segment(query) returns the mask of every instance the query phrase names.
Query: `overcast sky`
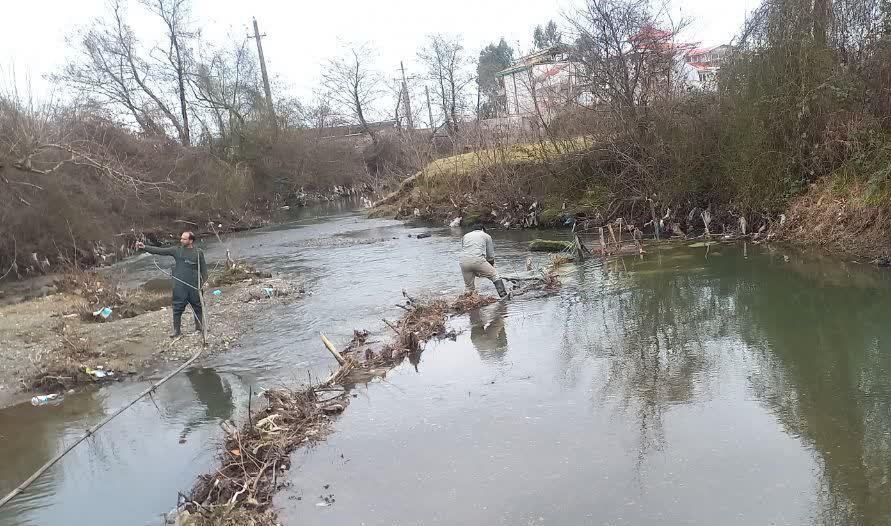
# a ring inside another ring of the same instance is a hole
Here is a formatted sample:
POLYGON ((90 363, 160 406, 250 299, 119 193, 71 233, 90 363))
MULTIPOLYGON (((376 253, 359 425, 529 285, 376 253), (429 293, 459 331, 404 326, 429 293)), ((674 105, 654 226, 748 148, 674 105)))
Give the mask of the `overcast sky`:
MULTIPOLYGON (((296 97, 308 97, 317 81, 321 63, 329 56, 336 54, 339 40, 369 42, 378 50, 378 66, 392 77, 397 74, 399 61, 404 60, 410 76, 416 68, 414 58, 426 35, 437 32, 463 34, 465 46, 473 57, 488 43, 503 37, 516 49, 529 51, 533 27, 554 18, 563 25, 562 13, 568 13, 583 0, 382 0, 376 2, 353 0, 288 1, 282 0, 193 0, 193 18, 198 21, 204 35, 214 41, 232 33, 240 38, 246 33, 252 16, 256 16, 262 31, 268 35, 263 42, 270 73, 296 97)), ((0 78, 8 87, 14 70, 19 86, 29 77, 37 94, 46 95, 51 89, 43 77, 59 69, 69 52, 65 45, 65 36, 107 10, 105 0, 4 0, 4 26, 0 34, 0 78)), ((673 9, 695 19, 684 39, 710 45, 728 41, 742 24, 746 11, 755 7, 758 0, 673 0, 673 9)), ((141 12, 134 4, 130 21, 143 40, 150 40, 141 34, 156 30, 155 22, 147 18, 136 19, 141 12)))

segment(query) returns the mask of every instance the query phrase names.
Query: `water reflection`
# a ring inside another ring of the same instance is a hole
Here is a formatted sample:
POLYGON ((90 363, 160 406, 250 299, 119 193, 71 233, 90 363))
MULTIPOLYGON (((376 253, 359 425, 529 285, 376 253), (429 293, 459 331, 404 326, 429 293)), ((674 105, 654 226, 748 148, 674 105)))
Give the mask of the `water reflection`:
MULTIPOLYGON (((754 360, 754 372, 747 377, 750 394, 763 402, 792 436, 798 437, 817 453, 821 467, 814 524, 891 524, 891 326, 887 322, 891 304, 887 274, 819 256, 786 255, 776 250, 758 247, 723 247, 721 258, 710 258, 706 267, 690 261, 677 265, 690 254, 685 252, 638 261, 613 262, 603 270, 607 293, 600 293, 596 307, 605 326, 595 334, 601 341, 590 346, 596 354, 609 356, 607 380, 599 396, 618 401, 625 417, 634 416, 640 428, 640 454, 664 449, 664 414, 675 404, 688 403, 709 395, 709 379, 715 377, 715 368, 727 362, 741 367, 746 360, 754 360), (740 356, 738 347, 720 343, 730 336, 743 339, 747 354, 740 356)), ((574 324, 581 322, 577 304, 568 303, 566 317, 574 324)))
POLYGON ((476 309, 469 312, 470 328, 470 341, 484 361, 497 362, 503 361, 508 346, 507 333, 505 325, 505 317, 507 310, 505 302, 499 302, 488 309, 476 309))
POLYGON ((201 403, 205 409, 203 414, 197 415, 186 422, 180 437, 180 441, 185 441, 190 432, 196 427, 209 422, 226 420, 231 418, 234 410, 231 387, 212 368, 197 368, 188 370, 185 374, 196 395, 197 401, 201 403))

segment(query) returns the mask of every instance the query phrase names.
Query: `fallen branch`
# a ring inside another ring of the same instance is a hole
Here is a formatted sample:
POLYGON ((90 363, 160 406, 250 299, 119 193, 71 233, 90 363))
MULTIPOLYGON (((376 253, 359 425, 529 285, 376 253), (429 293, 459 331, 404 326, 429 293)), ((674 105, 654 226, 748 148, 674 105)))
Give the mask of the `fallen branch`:
POLYGON ((319 334, 325 346, 331 353, 337 361, 339 365, 343 366, 347 362, 344 358, 326 336, 322 333, 319 334))

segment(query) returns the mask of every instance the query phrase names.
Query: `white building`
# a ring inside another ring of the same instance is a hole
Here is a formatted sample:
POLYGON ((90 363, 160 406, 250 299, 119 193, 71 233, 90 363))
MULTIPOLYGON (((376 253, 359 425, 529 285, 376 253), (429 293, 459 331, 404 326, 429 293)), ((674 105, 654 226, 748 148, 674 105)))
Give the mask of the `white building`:
POLYGON ((578 80, 575 74, 576 64, 570 61, 565 48, 559 47, 552 47, 520 58, 509 68, 497 73, 500 84, 501 103, 498 109, 497 117, 542 119, 546 123, 571 102, 576 101, 579 95, 578 80))
POLYGON ((685 79, 688 87, 705 90, 712 90, 716 88, 717 80, 717 74, 727 56, 733 50, 729 44, 705 48, 693 48, 686 53, 684 58, 685 70, 685 79))

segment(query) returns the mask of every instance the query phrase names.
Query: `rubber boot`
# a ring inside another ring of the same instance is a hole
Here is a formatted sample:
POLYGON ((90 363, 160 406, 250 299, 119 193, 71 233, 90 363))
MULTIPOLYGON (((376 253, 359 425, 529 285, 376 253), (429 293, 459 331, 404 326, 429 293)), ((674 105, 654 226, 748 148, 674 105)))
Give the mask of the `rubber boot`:
POLYGON ((509 293, 506 291, 503 279, 497 279, 493 283, 501 299, 509 299, 510 297, 509 293))
POLYGON ((173 320, 173 331, 170 335, 170 338, 176 338, 181 336, 181 315, 179 316, 174 315, 173 320))

